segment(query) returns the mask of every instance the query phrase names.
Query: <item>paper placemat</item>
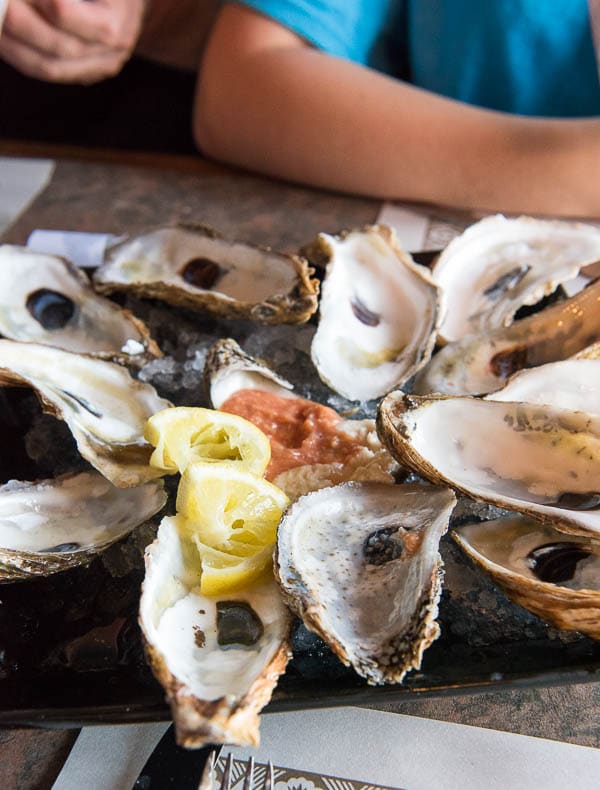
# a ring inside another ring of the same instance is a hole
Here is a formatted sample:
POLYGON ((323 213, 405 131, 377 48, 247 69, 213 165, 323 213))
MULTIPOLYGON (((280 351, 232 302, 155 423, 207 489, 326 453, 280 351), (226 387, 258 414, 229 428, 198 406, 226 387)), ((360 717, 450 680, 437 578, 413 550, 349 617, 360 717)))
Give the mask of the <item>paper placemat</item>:
MULTIPOLYGON (((359 708, 348 707, 262 715, 260 749, 225 749, 234 756, 234 790, 241 790, 245 760, 252 754, 258 767, 271 760, 275 767, 276 790, 377 790, 381 787, 408 790, 524 790, 534 788, 553 790, 575 787, 579 790, 598 790, 600 774, 600 750, 521 735, 359 708)), ((83 728, 52 790, 130 790, 153 748, 165 731, 166 724, 83 728)))

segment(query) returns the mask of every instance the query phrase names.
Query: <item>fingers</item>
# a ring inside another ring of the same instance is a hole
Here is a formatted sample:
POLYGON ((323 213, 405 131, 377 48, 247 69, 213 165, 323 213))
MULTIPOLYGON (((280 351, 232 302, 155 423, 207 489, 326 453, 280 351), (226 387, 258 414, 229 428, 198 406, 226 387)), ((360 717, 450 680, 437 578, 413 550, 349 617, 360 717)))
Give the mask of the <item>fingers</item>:
POLYGON ((81 0, 34 0, 35 6, 48 22, 57 29, 89 43, 101 44, 108 48, 119 50, 131 51, 135 45, 142 22, 146 4, 144 0, 95 0, 88 2, 81 0))
POLYGON ((28 76, 47 81, 89 83, 117 74, 130 55, 138 35, 144 4, 143 0, 94 0, 88 3, 77 0, 10 0, 0 41, 0 57, 28 76))
POLYGON ((51 82, 89 84, 113 76, 119 72, 127 59, 126 54, 109 51, 96 52, 75 58, 53 57, 39 51, 9 36, 3 35, 0 41, 0 57, 14 67, 27 76, 51 82))
POLYGON ((4 24, 2 40, 6 37, 54 58, 64 57, 69 58, 75 58, 85 54, 88 44, 53 27, 42 17, 25 0, 12 0, 8 5, 4 24))

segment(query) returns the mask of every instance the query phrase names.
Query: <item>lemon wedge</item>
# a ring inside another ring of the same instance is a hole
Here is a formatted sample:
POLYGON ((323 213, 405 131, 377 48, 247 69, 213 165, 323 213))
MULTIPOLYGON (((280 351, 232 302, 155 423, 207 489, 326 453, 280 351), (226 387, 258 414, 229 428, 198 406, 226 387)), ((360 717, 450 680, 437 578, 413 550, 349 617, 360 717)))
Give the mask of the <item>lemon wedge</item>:
POLYGON ((188 466, 183 473, 178 490, 176 505, 177 511, 185 520, 188 529, 198 536, 200 541, 210 547, 228 552, 233 550, 237 545, 255 546, 257 553, 261 548, 275 543, 278 525, 284 510, 290 502, 287 495, 275 485, 243 469, 238 464, 222 463, 195 463, 188 466))
POLYGON ((257 582, 265 582, 272 576, 273 560, 273 545, 269 545, 244 557, 213 549, 200 541, 199 536, 195 534, 193 538, 200 555, 202 570, 200 582, 200 592, 205 595, 212 596, 217 596, 237 590, 245 589, 257 582))
POLYGON ((155 448, 150 460, 152 466, 171 473, 182 472, 190 465, 197 462, 214 463, 232 462, 261 477, 269 464, 271 453, 269 439, 255 425, 239 416, 211 409, 191 407, 174 407, 157 412, 147 422, 144 436, 155 448))

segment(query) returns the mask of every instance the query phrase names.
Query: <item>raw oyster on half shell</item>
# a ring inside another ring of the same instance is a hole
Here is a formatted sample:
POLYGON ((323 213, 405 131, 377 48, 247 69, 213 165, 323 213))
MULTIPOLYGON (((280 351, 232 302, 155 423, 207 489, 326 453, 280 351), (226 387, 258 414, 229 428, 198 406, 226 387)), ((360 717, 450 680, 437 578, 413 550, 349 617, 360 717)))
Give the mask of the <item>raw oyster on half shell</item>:
POLYGON ((517 516, 462 526, 452 531, 452 536, 471 559, 488 573, 512 600, 559 628, 578 631, 600 640, 600 541, 589 537, 565 535, 549 525, 525 517, 517 516))
MULTIPOLYGON (((353 444, 353 452, 342 460, 334 460, 324 463, 306 463, 301 460, 273 477, 267 468, 267 476, 292 499, 313 490, 349 480, 368 480, 393 484, 398 471, 398 465, 377 437, 374 419, 356 420, 345 419, 327 408, 340 444, 353 444)), ((290 404, 290 413, 296 404, 301 410, 306 405, 306 418, 301 429, 301 441, 292 438, 292 453, 296 450, 300 459, 303 443, 312 441, 313 407, 321 408, 319 404, 299 398, 290 384, 268 367, 244 353, 233 339, 223 339, 216 342, 207 353, 204 376, 209 399, 214 408, 238 413, 233 399, 238 394, 250 390, 265 393, 265 398, 271 397, 293 399, 295 404, 290 404)), ((259 426, 269 436, 271 425, 260 422, 259 426)), ((273 437, 271 437, 272 451, 276 453, 273 437)), ((252 421, 252 414, 241 414, 248 419, 252 421)), ((286 421, 289 427, 291 420, 291 413, 286 421)))
POLYGON ((419 474, 435 483, 448 485, 474 499, 489 502, 503 508, 520 511, 545 522, 552 522, 561 531, 600 534, 600 415, 556 407, 551 405, 444 396, 417 397, 395 392, 387 396, 380 405, 378 416, 378 434, 396 457, 419 474))
POLYGON ((442 576, 439 542, 446 529, 456 500, 450 489, 421 485, 388 486, 379 484, 350 482, 308 494, 291 505, 280 523, 275 564, 276 574, 287 601, 309 629, 321 636, 344 663, 349 664, 372 684, 400 683, 407 671, 420 667, 423 652, 439 635, 439 627, 436 621, 442 576))
POLYGON ((148 465, 153 448, 143 437, 146 420, 156 412, 171 406, 170 402, 159 397, 151 385, 134 379, 124 367, 113 363, 42 345, 2 339, 0 343, 0 386, 27 386, 34 390, 45 412, 65 421, 75 438, 79 452, 87 461, 116 486, 125 488, 139 485, 160 476, 161 472, 148 465))
POLYGON ((53 346, 66 350, 128 361, 143 360, 147 355, 160 357, 160 351, 143 323, 128 311, 94 292, 86 276, 72 264, 60 257, 31 251, 27 248, 13 245, 0 245, 0 276, 3 286, 0 296, 0 334, 10 339, 53 346))
POLYGON ((433 268, 433 279, 443 289, 446 308, 444 319, 439 329, 439 339, 445 342, 455 341, 468 334, 491 330, 509 325, 520 307, 537 303, 545 296, 553 292, 561 283, 574 278, 582 267, 600 260, 600 228, 580 223, 541 220, 524 217, 511 219, 498 215, 486 218, 474 224, 451 242, 440 255, 433 268))
POLYGON ((598 281, 569 299, 548 307, 544 310, 515 322, 508 327, 468 335, 440 349, 417 376, 413 390, 416 394, 442 393, 458 395, 483 394, 500 388, 512 374, 519 370, 567 358, 581 351, 600 338, 600 279, 598 281))
POLYGON ((304 258, 283 254, 222 238, 217 232, 202 226, 176 226, 157 228, 119 242, 107 249, 104 264, 95 272, 94 283, 101 292, 126 291, 138 296, 160 299, 170 304, 208 312, 218 317, 251 319, 265 324, 306 322, 317 308, 318 282, 310 277, 313 272, 304 258))
POLYGON ((409 255, 400 248, 394 232, 386 226, 372 226, 360 231, 350 231, 338 237, 320 233, 318 241, 328 260, 321 296, 319 324, 312 343, 311 356, 320 377, 332 389, 350 400, 365 401, 379 397, 407 381, 429 358, 435 342, 437 327, 441 319, 440 292, 427 269, 415 263, 409 255))
POLYGON ((154 673, 165 689, 171 707, 179 744, 190 748, 212 743, 258 745, 258 713, 267 703, 290 657, 289 636, 291 618, 283 602, 278 586, 272 581, 214 598, 200 594, 200 561, 196 547, 184 528, 178 528, 178 517, 163 518, 156 541, 146 551, 146 574, 140 604, 140 623, 145 639, 147 655, 154 673))
POLYGON ((11 481, 0 487, 0 581, 12 581, 38 575, 47 575, 90 562, 96 554, 126 535, 160 510, 166 502, 162 481, 152 481, 138 487, 126 489, 118 489, 96 471, 77 474, 67 474, 55 479, 32 482, 11 481))

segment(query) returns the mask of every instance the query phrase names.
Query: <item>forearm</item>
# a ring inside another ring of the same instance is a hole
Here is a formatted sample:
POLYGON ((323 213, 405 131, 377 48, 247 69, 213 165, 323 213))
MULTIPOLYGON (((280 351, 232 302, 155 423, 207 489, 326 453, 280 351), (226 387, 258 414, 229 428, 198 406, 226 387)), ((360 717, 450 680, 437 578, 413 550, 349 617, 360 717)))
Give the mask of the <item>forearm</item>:
POLYGON ((321 187, 377 197, 426 201, 492 210, 580 215, 600 214, 600 127, 597 121, 553 121, 528 119, 480 110, 436 96, 342 60, 329 57, 299 42, 296 46, 284 38, 265 49, 258 40, 239 48, 231 41, 226 57, 214 48, 219 45, 219 30, 207 53, 197 99, 195 128, 199 144, 208 155, 276 176, 321 187))

